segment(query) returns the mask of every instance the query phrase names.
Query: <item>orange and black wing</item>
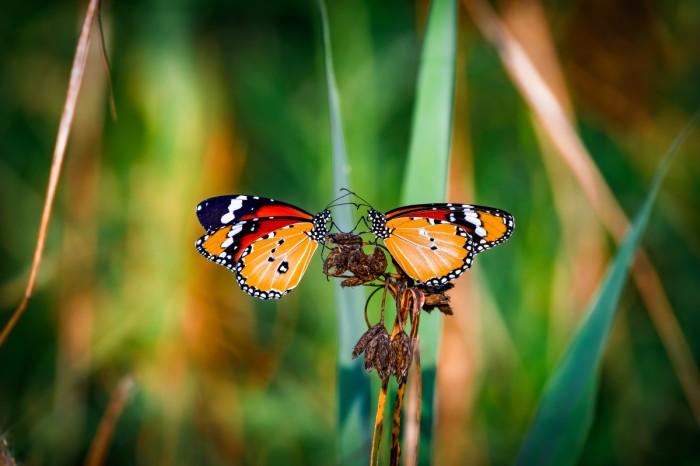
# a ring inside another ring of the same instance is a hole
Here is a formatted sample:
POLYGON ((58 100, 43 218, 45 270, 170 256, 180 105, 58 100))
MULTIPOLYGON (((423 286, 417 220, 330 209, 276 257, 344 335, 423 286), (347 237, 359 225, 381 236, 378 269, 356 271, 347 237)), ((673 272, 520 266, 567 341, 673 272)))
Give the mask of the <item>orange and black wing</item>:
POLYGON ((242 251, 240 259, 236 266, 236 274, 238 282, 242 289, 251 295, 265 299, 272 298, 280 298, 297 286, 308 266, 312 256, 319 243, 313 239, 314 224, 309 222, 297 222, 276 230, 252 242, 242 251))
POLYGON ((293 206, 269 199, 250 196, 233 195, 208 199, 198 205, 197 214, 201 224, 210 231, 196 241, 196 248, 206 258, 235 272, 239 284, 244 291, 261 299, 279 298, 297 286, 319 243, 323 241, 327 232, 326 225, 330 217, 329 211, 324 211, 315 216, 293 206))
POLYGON ((463 204, 423 204, 398 208, 383 214, 371 209, 368 217, 372 225, 371 230, 377 237, 382 239, 395 261, 407 275, 418 281, 431 286, 441 287, 459 276, 472 265, 473 256, 508 239, 512 233, 514 226, 513 216, 505 211, 489 207, 463 204))
POLYGON ((310 221, 313 219, 313 215, 293 205, 272 199, 256 196, 235 194, 209 198, 199 203, 196 208, 196 214, 201 225, 208 231, 217 230, 225 226, 235 224, 247 220, 274 217, 287 217, 310 221))
POLYGON ((408 217, 431 218, 451 223, 462 227, 472 238, 474 247, 472 253, 477 254, 507 240, 511 235, 514 229, 514 217, 509 213, 503 210, 491 207, 466 204, 424 204, 402 207, 385 213, 388 222, 392 219, 408 217))
POLYGON ((471 236, 460 226, 436 219, 415 217, 401 217, 386 221, 386 228, 390 233, 383 241, 395 261, 407 275, 418 281, 430 286, 443 286, 449 281, 459 276, 472 265, 473 249, 471 236))

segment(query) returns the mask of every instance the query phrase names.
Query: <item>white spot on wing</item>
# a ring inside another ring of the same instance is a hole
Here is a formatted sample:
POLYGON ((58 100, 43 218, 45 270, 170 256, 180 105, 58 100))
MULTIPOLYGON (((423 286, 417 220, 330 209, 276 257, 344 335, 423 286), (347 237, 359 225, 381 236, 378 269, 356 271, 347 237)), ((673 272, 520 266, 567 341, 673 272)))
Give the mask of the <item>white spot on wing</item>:
POLYGON ((232 199, 230 204, 228 208, 228 212, 221 217, 221 223, 228 223, 232 222, 235 218, 235 211, 240 209, 242 207, 243 201, 248 198, 245 196, 239 196, 233 199, 232 199))
POLYGON ((227 239, 221 244, 221 247, 225 249, 232 245, 234 241, 234 237, 242 230, 243 226, 242 224, 238 224, 238 225, 233 226, 231 230, 227 235, 227 239))

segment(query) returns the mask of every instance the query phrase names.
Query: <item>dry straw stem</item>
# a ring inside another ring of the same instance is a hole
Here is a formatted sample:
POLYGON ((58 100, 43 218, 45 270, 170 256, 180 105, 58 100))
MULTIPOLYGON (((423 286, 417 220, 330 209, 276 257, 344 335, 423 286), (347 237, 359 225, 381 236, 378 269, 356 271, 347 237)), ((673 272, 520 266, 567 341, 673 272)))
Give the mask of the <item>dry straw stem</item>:
MULTIPOLYGON (((411 367, 412 376, 409 403, 406 408, 406 412, 408 419, 408 427, 404 437, 404 443, 407 454, 404 463, 406 465, 413 465, 417 464, 420 434, 421 396, 421 389, 422 379, 420 373, 419 339, 418 333, 421 314, 425 299, 423 293, 411 288, 401 294, 400 303, 402 318, 405 323, 409 317, 411 321, 411 329, 410 338, 413 351, 413 363, 411 367), (409 311, 404 314, 404 310, 409 311)), ((398 387, 393 415, 392 438, 390 461, 390 465, 398 465, 402 451, 399 440, 402 420, 401 414, 406 386, 406 380, 402 380, 398 387)), ((392 337, 401 330, 398 324, 394 326, 392 337)))
POLYGON ((60 121, 53 157, 46 197, 36 246, 31 270, 23 298, 10 319, 0 334, 0 347, 14 327, 26 308, 32 294, 43 252, 54 200, 64 158, 67 143, 74 117, 77 101, 88 56, 91 30, 98 10, 99 0, 90 0, 78 42, 72 66, 66 99, 60 121))
POLYGON ((86 459, 85 466, 96 466, 104 464, 109 445, 111 441, 117 421, 121 415, 126 404, 135 388, 135 382, 129 375, 121 379, 111 398, 106 411, 99 425, 86 459))
POLYGON ((408 394, 406 398, 406 408, 405 412, 406 418, 404 430, 404 443, 405 447, 404 466, 416 466, 418 462, 420 431, 421 403, 422 403, 422 382, 420 358, 420 340, 418 337, 414 346, 413 363, 410 369, 411 373, 409 377, 411 383, 408 388, 408 394))
POLYGON ((383 380, 378 400, 375 420, 375 424, 370 461, 370 466, 374 466, 378 465, 381 439, 383 428, 383 421, 389 378, 388 376, 387 378, 383 380))
POLYGON ((403 400, 406 387, 406 382, 404 381, 399 384, 397 391, 393 414, 393 422, 391 436, 390 461, 390 466, 398 466, 400 461, 401 449, 399 438, 401 427, 401 413, 403 405, 403 400))
MULTIPOLYGON (((563 107, 538 71, 521 45, 500 20, 489 4, 483 0, 462 0, 463 4, 484 36, 494 45, 511 77, 561 156, 581 186, 603 224, 619 245, 630 223, 577 134, 563 107)), ((675 316, 657 273, 645 251, 640 248, 632 271, 633 278, 667 351, 687 397, 697 422, 700 426, 700 375, 693 359, 688 345, 675 316)))
POLYGON ((420 442, 420 423, 422 404, 422 380, 420 358, 420 339, 418 333, 422 307, 425 301, 424 295, 418 294, 412 289, 412 298, 413 306, 411 318, 411 344, 413 348, 413 363, 410 369, 411 372, 410 377, 411 384, 409 387, 406 405, 406 420, 404 432, 404 443, 406 452, 404 462, 405 466, 414 466, 418 464, 418 458, 420 442))

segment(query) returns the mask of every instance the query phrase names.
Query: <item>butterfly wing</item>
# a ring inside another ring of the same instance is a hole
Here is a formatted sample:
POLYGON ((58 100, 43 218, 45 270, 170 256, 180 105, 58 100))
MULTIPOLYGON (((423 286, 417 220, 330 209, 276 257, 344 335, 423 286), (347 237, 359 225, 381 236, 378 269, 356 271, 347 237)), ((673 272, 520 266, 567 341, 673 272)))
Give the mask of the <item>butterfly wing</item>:
POLYGON ((209 231, 195 242, 198 251, 206 258, 235 272, 239 284, 244 291, 261 299, 279 298, 297 286, 317 247, 327 233, 326 224, 330 217, 328 210, 314 216, 292 205, 266 198, 242 195, 213 197, 200 203, 196 210, 199 221, 209 231))
POLYGON ((400 217, 387 220, 385 226, 390 233, 384 239, 384 243, 391 255, 404 272, 411 277, 430 286, 440 286, 457 277, 471 266, 472 258, 472 238, 463 228, 448 222, 431 218, 411 217, 400 217))
POLYGON ((309 222, 299 222, 285 226, 265 235, 248 245, 241 253, 241 257, 236 266, 236 271, 238 282, 242 289, 251 295, 265 299, 272 298, 280 298, 297 286, 308 266, 312 256, 319 243, 313 239, 314 224, 309 222))
POLYGON ((256 220, 252 220, 224 226, 216 230, 210 231, 196 241, 195 245, 198 251, 207 259, 235 271, 235 266, 241 255, 243 244, 249 244, 259 237, 256 232, 260 230, 260 222, 256 220))
POLYGON ((245 220, 268 217, 292 217, 311 221, 313 216, 302 209, 286 203, 267 198, 247 195, 226 195, 206 199, 196 206, 196 213, 200 224, 208 231, 217 230, 227 225, 238 223, 245 220))
POLYGON ((507 240, 511 235, 514 229, 514 219, 511 214, 503 210, 491 207, 466 204, 423 204, 399 208, 386 213, 387 221, 397 218, 411 217, 430 218, 448 222, 462 227, 472 238, 474 247, 472 253, 477 254, 507 240))

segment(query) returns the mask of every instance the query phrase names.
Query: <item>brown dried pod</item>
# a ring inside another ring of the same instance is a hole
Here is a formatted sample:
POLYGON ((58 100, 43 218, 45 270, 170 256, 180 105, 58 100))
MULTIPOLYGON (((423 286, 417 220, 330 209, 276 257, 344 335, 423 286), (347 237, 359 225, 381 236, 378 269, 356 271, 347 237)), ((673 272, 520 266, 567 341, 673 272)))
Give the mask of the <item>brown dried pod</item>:
POLYGON ((384 325, 381 322, 371 327, 362 335, 353 349, 351 357, 354 359, 364 352, 368 345, 371 340, 379 333, 383 331, 386 332, 384 325))
POLYGON ((379 323, 369 329, 360 339, 353 350, 352 357, 355 358, 364 352, 364 368, 371 372, 375 368, 379 376, 383 379, 387 378, 393 372, 392 368, 394 364, 395 356, 393 348, 387 331, 383 324, 379 323))
POLYGON ((412 362, 413 353, 413 349, 410 338, 403 330, 394 335, 391 341, 391 345, 395 356, 392 372, 399 383, 405 381, 412 362))
POLYGON ((385 253, 379 246, 375 246, 375 249, 372 255, 362 254, 365 255, 361 259, 350 264, 350 269, 353 274, 367 281, 371 281, 377 279, 386 271, 388 264, 385 253))
POLYGON ((358 286, 377 279, 386 271, 387 265, 386 257, 381 248, 376 247, 372 255, 366 254, 363 249, 364 243, 361 237, 353 234, 343 233, 328 235, 327 240, 336 245, 324 262, 324 273, 330 276, 346 278, 340 286, 358 286), (353 276, 344 275, 348 270, 353 276))
POLYGON ((361 249, 363 242, 362 238, 356 235, 347 233, 336 233, 327 236, 327 241, 336 245, 331 251, 324 261, 324 273, 331 276, 340 276, 349 269, 349 263, 351 252, 361 249))
POLYGON ((349 277, 340 282, 341 287, 351 287, 358 286, 362 285, 366 283, 363 279, 356 277, 349 277))
POLYGON ((422 307, 423 310, 430 312, 437 307, 443 314, 449 315, 453 314, 450 304, 450 298, 445 293, 455 287, 454 284, 448 282, 439 286, 430 286, 423 284, 416 286, 424 293, 425 301, 422 307))
POLYGON ((450 304, 450 297, 443 293, 425 293, 425 302, 422 307, 424 311, 430 312, 437 307, 443 314, 449 315, 453 314, 450 304))

